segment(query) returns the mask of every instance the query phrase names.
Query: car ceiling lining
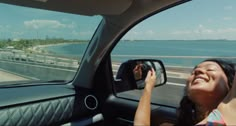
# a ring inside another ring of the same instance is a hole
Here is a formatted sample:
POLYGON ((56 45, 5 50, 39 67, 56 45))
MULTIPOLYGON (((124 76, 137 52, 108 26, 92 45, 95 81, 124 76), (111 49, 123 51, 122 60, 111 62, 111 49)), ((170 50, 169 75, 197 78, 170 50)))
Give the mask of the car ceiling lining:
POLYGON ((130 7, 133 1, 134 0, 69 0, 71 1, 65 0, 0 0, 0 2, 10 4, 23 6, 36 8, 49 10, 65 12, 69 13, 85 15, 89 16, 96 15, 118 15, 122 13, 130 7))

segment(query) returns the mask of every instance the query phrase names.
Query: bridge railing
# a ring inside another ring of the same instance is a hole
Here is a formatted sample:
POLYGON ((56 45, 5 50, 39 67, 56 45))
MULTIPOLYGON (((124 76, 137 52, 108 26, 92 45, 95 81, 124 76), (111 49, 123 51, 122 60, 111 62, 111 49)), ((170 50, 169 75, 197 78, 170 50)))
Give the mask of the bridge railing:
POLYGON ((30 53, 26 53, 22 51, 6 51, 0 50, 0 59, 3 60, 15 62, 33 63, 35 64, 52 65, 58 66, 69 67, 78 68, 79 64, 79 58, 73 57, 69 57, 61 56, 50 54, 40 54, 30 53))
MULTIPOLYGON (((112 55, 112 61, 113 61, 112 65, 114 69, 112 70, 116 70, 118 69, 120 64, 126 60, 129 59, 135 59, 139 58, 144 59, 158 59, 162 60, 167 70, 177 71, 182 72, 188 72, 199 62, 209 58, 217 58, 226 59, 236 63, 236 57, 223 57, 217 56, 219 57, 213 56, 168 56, 148 55, 112 55), (177 64, 172 64, 175 63, 177 64)), ((60 66, 67 67, 78 68, 79 64, 79 58, 77 57, 68 57, 51 54, 30 53, 26 53, 22 51, 18 50, 0 50, 0 60, 4 60, 16 62, 32 63, 36 64, 49 65, 60 66)))

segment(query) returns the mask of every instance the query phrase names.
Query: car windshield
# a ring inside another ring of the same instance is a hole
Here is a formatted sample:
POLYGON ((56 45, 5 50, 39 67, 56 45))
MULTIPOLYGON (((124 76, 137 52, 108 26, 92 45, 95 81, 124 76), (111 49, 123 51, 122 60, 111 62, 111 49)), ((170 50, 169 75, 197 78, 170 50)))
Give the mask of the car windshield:
POLYGON ((0 84, 7 84, 30 83, 35 81, 46 82, 67 82, 73 79, 79 66, 81 60, 88 44, 93 35, 93 34, 101 20, 101 16, 82 16, 78 15, 45 10, 22 7, 5 4, 0 4, 0 58, 0 84))

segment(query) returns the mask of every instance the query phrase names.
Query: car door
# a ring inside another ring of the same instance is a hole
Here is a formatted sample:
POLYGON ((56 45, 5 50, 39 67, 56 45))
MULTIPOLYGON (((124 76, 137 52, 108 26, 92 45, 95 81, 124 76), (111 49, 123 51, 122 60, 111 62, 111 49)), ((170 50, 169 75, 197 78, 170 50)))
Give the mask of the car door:
MULTIPOLYGON (((116 16, 117 17, 108 16, 104 18, 102 25, 108 25, 103 27, 110 28, 106 31, 102 32, 102 36, 113 36, 114 33, 108 31, 112 28, 116 28, 121 33, 115 36, 116 38, 111 46, 107 45, 106 47, 110 47, 111 49, 108 48, 109 55, 105 55, 101 65, 95 75, 96 88, 100 90, 100 94, 106 93, 107 97, 103 105, 102 109, 102 113, 104 117, 104 121, 105 125, 122 125, 126 126, 129 125, 133 125, 133 121, 134 117, 142 91, 143 90, 131 89, 126 89, 122 91, 117 91, 117 85, 121 84, 116 78, 116 74, 121 64, 126 61, 131 59, 149 59, 156 58, 155 56, 143 55, 144 51, 149 49, 142 45, 136 44, 143 41, 141 40, 136 40, 136 38, 132 38, 129 40, 124 39, 123 37, 132 33, 133 29, 131 27, 139 23, 145 19, 147 19, 143 17, 139 19, 141 20, 131 19, 126 16, 134 13, 128 11, 124 15, 120 17, 116 16), (129 25, 131 22, 135 24, 129 25), (109 92, 105 91, 109 89, 109 92), (111 21, 111 25, 109 24, 111 21)), ((173 82, 176 80, 180 82, 180 86, 176 87, 172 85, 166 85, 155 88, 153 94, 158 94, 159 97, 152 96, 152 125, 176 124, 177 118, 176 111, 180 100, 183 95, 184 84, 185 82, 183 78, 174 77, 173 82), (168 91, 172 92, 169 94, 167 94, 168 91), (176 97, 171 97, 174 95, 176 97)), ((157 16, 160 11, 179 4, 184 1, 171 4, 167 7, 163 5, 162 7, 156 10, 157 16)), ((141 15, 141 13, 146 13, 141 10, 138 10, 142 12, 137 13, 137 17, 141 15)), ((189 74, 189 69, 187 69, 186 74, 189 74)), ((107 41, 108 37, 102 41, 107 41)), ((151 16, 149 13, 145 16, 151 16)), ((133 87, 132 86, 131 82, 129 87, 133 87)), ((137 30, 141 30, 142 28, 137 30)))

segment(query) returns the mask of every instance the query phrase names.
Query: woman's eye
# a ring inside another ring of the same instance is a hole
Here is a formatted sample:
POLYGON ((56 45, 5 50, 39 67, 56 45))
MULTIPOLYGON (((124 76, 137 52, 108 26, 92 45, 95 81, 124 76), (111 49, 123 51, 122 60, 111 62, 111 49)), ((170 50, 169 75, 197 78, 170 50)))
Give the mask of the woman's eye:
POLYGON ((208 68, 207 71, 215 71, 217 69, 213 68, 208 68))

